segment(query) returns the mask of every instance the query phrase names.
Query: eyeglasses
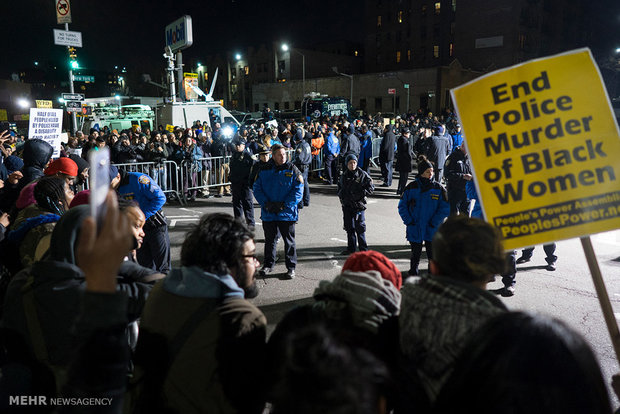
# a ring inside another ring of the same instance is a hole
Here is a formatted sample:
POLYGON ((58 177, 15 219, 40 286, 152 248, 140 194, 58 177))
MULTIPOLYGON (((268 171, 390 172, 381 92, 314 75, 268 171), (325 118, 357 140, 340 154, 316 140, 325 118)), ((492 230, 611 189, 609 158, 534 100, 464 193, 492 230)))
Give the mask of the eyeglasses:
POLYGON ((253 259, 254 262, 259 262, 258 258, 256 254, 251 254, 247 255, 243 255, 241 256, 245 258, 249 258, 253 259))

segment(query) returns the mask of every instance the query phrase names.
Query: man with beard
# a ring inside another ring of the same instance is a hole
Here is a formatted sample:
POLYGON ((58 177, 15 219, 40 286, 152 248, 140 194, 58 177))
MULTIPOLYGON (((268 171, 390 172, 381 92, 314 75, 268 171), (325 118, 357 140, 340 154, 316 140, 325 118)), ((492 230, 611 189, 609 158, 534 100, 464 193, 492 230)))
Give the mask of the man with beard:
POLYGON ((253 234, 245 223, 227 214, 216 213, 203 216, 198 224, 187 236, 182 246, 180 268, 174 268, 166 278, 154 286, 142 315, 134 379, 135 391, 132 402, 132 412, 214 412, 227 412, 260 413, 264 404, 262 388, 264 367, 258 355, 265 355, 266 319, 259 309, 247 300, 258 295, 255 276, 259 263, 257 259, 253 234))

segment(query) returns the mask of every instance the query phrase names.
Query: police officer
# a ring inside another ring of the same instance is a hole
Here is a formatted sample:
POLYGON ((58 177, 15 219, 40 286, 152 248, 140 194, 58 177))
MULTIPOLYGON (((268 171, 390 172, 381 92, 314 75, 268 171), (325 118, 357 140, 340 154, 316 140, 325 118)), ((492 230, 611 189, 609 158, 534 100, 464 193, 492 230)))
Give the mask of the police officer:
POLYGON ((252 190, 250 186, 250 173, 255 162, 250 153, 246 149, 246 142, 242 137, 238 136, 232 141, 235 148, 230 160, 230 170, 229 179, 231 183, 233 212, 235 218, 240 218, 246 222, 251 229, 255 227, 252 190))
POLYGON ((404 128, 401 132, 401 134, 398 138, 397 143, 397 151, 396 155, 397 165, 397 169, 399 173, 399 179, 396 193, 399 195, 402 194, 407 184, 409 174, 412 170, 412 152, 410 146, 410 131, 408 128, 404 128))
POLYGON ((347 169, 341 176, 338 185, 338 194, 342 207, 343 212, 344 228, 347 233, 347 249, 340 254, 347 255, 356 252, 356 244, 361 252, 368 250, 365 234, 366 227, 364 210, 366 209, 366 197, 372 194, 374 190, 374 185, 372 180, 368 173, 358 167, 357 158, 354 154, 349 154, 346 158, 347 169))
POLYGON ((334 132, 333 126, 328 129, 328 135, 326 139, 326 144, 327 150, 325 154, 325 162, 326 184, 332 184, 338 181, 338 165, 337 158, 340 152, 340 144, 334 132))
POLYGON ((468 156, 464 142, 455 151, 450 154, 446 160, 444 168, 445 170, 445 177, 447 181, 447 192, 450 205, 450 215, 461 214, 467 214, 469 207, 469 201, 467 197, 466 185, 468 181, 472 180, 471 168, 469 162, 468 156))
POLYGON ((304 180, 302 174, 294 164, 287 162, 285 148, 281 145, 277 144, 272 146, 271 151, 273 158, 264 165, 259 172, 253 185, 254 195, 261 207, 261 216, 265 239, 265 251, 264 264, 258 273, 262 276, 271 273, 275 264, 277 235, 280 234, 284 240, 285 250, 285 257, 288 279, 294 279, 297 260, 295 241, 295 224, 298 219, 298 204, 302 201, 304 180))
POLYGON ((356 158, 359 157, 361 147, 359 139, 356 134, 354 125, 350 124, 347 130, 347 134, 345 136, 344 132, 341 139, 340 148, 340 158, 342 165, 342 171, 344 172, 348 169, 345 161, 347 156, 350 154, 354 154, 356 158))
POLYGON ((142 246, 137 252, 138 263, 145 267, 153 269, 166 275, 171 268, 170 241, 168 231, 168 225, 162 208, 166 200, 165 194, 157 184, 148 175, 137 172, 127 172, 114 166, 110 166, 111 187, 117 191, 120 198, 137 201, 146 219, 144 229, 145 235, 142 246))
POLYGON ((304 181, 304 186, 302 203, 299 204, 298 208, 301 209, 306 206, 309 206, 310 198, 310 193, 308 179, 308 175, 312 158, 311 149, 309 144, 304 138, 304 131, 301 127, 298 128, 294 137, 294 141, 295 145, 294 149, 293 160, 294 165, 301 171, 304 181))

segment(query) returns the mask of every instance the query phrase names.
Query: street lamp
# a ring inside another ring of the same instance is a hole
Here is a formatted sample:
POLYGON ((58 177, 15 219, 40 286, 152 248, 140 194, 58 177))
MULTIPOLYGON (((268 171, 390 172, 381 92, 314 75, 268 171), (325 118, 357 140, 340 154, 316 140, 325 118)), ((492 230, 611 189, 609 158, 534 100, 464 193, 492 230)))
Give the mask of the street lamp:
POLYGON ((346 77, 350 79, 350 103, 352 107, 353 105, 353 76, 351 75, 339 72, 337 67, 333 66, 332 69, 336 74, 346 77))
POLYGON ((286 44, 282 44, 281 48, 283 52, 288 52, 289 50, 298 54, 301 55, 302 59, 302 102, 305 97, 305 55, 300 52, 296 49, 295 48, 291 48, 286 44))
POLYGON ((236 61, 242 60, 240 59, 242 58, 241 54, 237 53, 235 56, 236 61))
POLYGON ((17 100, 17 104, 20 108, 24 109, 29 108, 30 104, 30 103, 27 99, 23 98, 21 98, 17 100))

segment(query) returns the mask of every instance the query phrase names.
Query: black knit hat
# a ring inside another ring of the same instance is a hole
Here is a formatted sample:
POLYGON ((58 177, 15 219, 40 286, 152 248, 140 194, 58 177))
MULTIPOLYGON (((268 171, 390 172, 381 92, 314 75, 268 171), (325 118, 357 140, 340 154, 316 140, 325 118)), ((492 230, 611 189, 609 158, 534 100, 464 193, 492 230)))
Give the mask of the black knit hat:
POLYGON ((434 168, 432 163, 423 155, 419 155, 417 159, 418 172, 421 176, 426 170, 430 168, 434 168))

